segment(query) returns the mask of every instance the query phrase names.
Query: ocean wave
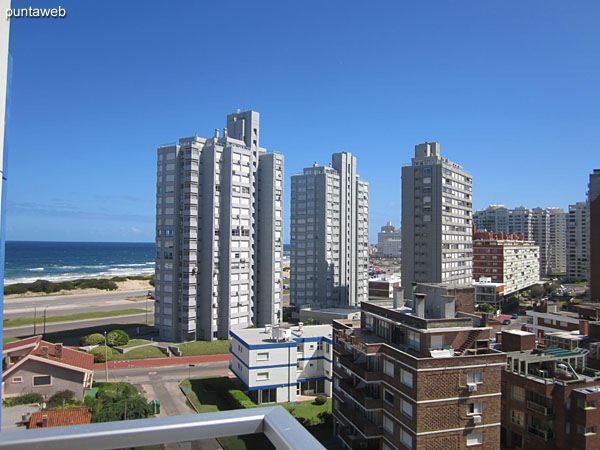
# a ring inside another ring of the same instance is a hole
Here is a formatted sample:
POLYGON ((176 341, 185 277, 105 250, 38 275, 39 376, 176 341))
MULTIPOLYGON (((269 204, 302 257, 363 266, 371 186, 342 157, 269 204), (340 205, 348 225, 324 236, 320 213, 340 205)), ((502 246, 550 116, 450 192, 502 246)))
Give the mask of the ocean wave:
POLYGON ((46 269, 42 267, 39 268, 30 268, 25 270, 32 272, 44 271, 46 269))
MULTIPOLYGON (((80 272, 73 272, 52 274, 44 275, 43 279, 49 281, 55 282, 62 281, 69 281, 79 279, 84 279, 104 278, 118 276, 150 275, 154 273, 154 268, 143 268, 133 269, 122 268, 112 272, 106 271, 90 273, 80 272)), ((38 277, 24 277, 6 278, 4 282, 5 287, 7 285, 19 283, 31 283, 40 279, 39 275, 38 277)))

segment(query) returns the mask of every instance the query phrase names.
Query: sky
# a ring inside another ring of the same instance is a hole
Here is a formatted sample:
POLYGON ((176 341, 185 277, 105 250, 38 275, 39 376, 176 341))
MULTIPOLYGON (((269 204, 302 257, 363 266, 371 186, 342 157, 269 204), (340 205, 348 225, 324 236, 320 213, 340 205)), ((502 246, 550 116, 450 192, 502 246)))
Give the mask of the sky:
POLYGON ((600 2, 528 1, 301 1, 91 1, 12 1, 13 8, 62 6, 67 12, 65 19, 11 19, 10 51, 12 59, 6 144, 7 204, 7 240, 153 242, 155 222, 156 147, 192 135, 207 137, 226 126, 226 115, 240 109, 261 112, 261 146, 285 154, 285 242, 289 240, 289 177, 316 163, 327 165, 333 152, 348 151, 357 157, 357 172, 370 183, 370 239, 375 243, 378 229, 388 221, 401 225, 401 166, 409 163, 417 143, 439 141, 442 156, 462 165, 473 177, 474 210, 501 203, 511 207, 563 207, 585 199, 590 172, 600 167, 600 27, 600 2))

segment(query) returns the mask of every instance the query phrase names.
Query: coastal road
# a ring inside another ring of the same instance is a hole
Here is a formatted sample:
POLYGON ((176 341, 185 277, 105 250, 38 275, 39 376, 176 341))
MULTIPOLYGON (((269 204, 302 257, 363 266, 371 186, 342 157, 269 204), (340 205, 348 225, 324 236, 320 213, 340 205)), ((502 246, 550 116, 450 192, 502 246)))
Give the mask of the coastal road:
MULTIPOLYGON (((190 376, 195 377, 220 376, 232 376, 228 368, 230 362, 201 363, 192 368, 185 366, 176 366, 124 369, 109 369, 108 377, 110 382, 127 382, 136 386, 149 401, 155 399, 161 403, 161 410, 160 417, 195 414, 195 412, 188 404, 185 397, 179 388, 179 383, 190 376)), ((192 449, 214 450, 222 449, 215 439, 193 442, 192 449)), ((107 372, 97 369, 94 373, 94 381, 105 381, 107 372)))
MULTIPOLYGON (((148 290, 141 290, 104 292, 87 294, 72 294, 31 297, 24 297, 4 299, 4 319, 11 319, 21 317, 32 317, 36 308, 38 317, 42 317, 45 309, 47 316, 66 315, 87 312, 92 312, 136 308, 144 309, 146 301, 138 298, 147 296, 148 290)), ((153 299, 148 299, 148 307, 153 306, 153 299)))
MULTIPOLYGON (((46 333, 50 333, 73 330, 83 328, 96 327, 113 324, 141 324, 145 322, 146 318, 146 313, 139 314, 92 319, 80 320, 70 322, 46 323, 46 333)), ((34 325, 27 325, 25 326, 3 328, 3 337, 17 337, 30 336, 34 334, 34 325)), ((43 318, 38 315, 39 320, 36 327, 36 334, 42 334, 43 330, 43 318)), ((149 305, 148 314, 148 319, 151 320, 153 319, 154 310, 149 305)), ((137 306, 129 306, 134 308, 137 306)), ((143 310, 143 303, 141 307, 143 310)))

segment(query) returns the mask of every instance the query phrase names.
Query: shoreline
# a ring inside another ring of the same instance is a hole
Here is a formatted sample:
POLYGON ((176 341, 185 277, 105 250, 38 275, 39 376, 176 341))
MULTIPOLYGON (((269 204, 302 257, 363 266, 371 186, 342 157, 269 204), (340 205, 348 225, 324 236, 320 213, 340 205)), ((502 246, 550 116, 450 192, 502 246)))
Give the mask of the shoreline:
MULTIPOLYGON (((4 299, 8 300, 12 299, 40 297, 63 296, 93 294, 108 294, 118 292, 136 291, 141 290, 154 291, 154 286, 150 285, 149 280, 129 280, 125 281, 116 281, 117 289, 113 290, 97 289, 93 288, 66 290, 62 290, 50 293, 40 292, 29 292, 21 294, 16 294, 4 295, 4 299)), ((89 278, 79 278, 82 279, 91 279, 89 278)))

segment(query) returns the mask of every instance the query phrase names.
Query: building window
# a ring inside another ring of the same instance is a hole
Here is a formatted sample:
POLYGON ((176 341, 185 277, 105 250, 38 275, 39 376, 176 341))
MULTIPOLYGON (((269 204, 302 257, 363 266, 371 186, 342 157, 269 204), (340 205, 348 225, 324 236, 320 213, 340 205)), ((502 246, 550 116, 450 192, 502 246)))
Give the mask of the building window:
POLYGON ((401 379, 402 383, 409 387, 413 387, 413 374, 410 372, 403 369, 401 371, 401 379))
POLYGON ((392 377, 394 377, 394 365, 392 362, 385 360, 384 363, 384 373, 389 376, 392 377))
POLYGON ((476 432, 478 433, 472 433, 468 435, 467 436, 467 446, 481 445, 483 442, 482 437, 482 433, 480 432, 476 432))
POLYGON ((400 430, 400 439, 403 445, 409 449, 412 449, 412 438, 410 434, 405 430, 402 427, 400 430))
POLYGON ((414 332, 409 330, 407 331, 408 341, 408 346, 414 348, 418 350, 420 349, 420 335, 418 332, 414 332))
POLYGON ((521 387, 512 385, 511 395, 511 399, 514 401, 520 402, 524 402, 525 398, 525 389, 521 387))
POLYGON ((12 377, 11 381, 14 383, 19 383, 23 382, 23 377, 21 376, 16 376, 12 377))
POLYGON ((48 375, 44 375, 42 376, 34 376, 33 379, 33 385, 36 386, 44 386, 51 385, 52 376, 48 375))
POLYGON ((392 405, 394 404, 394 394, 388 391, 389 390, 384 390, 384 400, 388 403, 392 405))
POLYGON ((317 344, 317 350, 323 350, 323 341, 319 341, 317 344))
POLYGON ((585 427, 582 425, 578 425, 578 433, 581 434, 588 435, 592 434, 596 434, 597 428, 596 430, 596 426, 585 427))
POLYGON ((470 383, 483 383, 483 373, 481 372, 475 372, 471 373, 468 373, 467 378, 467 382, 470 383))
POLYGON ((383 415, 383 427, 388 433, 393 434, 394 432, 394 425, 392 420, 390 419, 385 415, 383 415))
POLYGON ((582 399, 579 399, 578 402, 578 407, 584 409, 588 409, 597 408, 597 402, 594 400, 586 401, 582 399))
POLYGON ((267 352, 259 352, 261 353, 257 353, 257 361, 268 361, 269 359, 269 353, 267 352))
POLYGON ((267 372, 260 372, 262 373, 257 373, 256 381, 264 381, 269 379, 269 373, 267 372))
POLYGON ((401 401, 401 410, 404 415, 410 418, 412 418, 413 414, 413 411, 412 404, 403 399, 401 401))
POLYGON ((516 425, 523 426, 524 422, 524 414, 522 411, 518 410, 511 409, 511 422, 516 425))
POLYGON ((471 403, 467 405, 467 413, 468 415, 472 415, 481 414, 482 412, 482 403, 478 402, 476 403, 471 403))

